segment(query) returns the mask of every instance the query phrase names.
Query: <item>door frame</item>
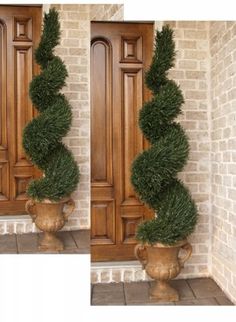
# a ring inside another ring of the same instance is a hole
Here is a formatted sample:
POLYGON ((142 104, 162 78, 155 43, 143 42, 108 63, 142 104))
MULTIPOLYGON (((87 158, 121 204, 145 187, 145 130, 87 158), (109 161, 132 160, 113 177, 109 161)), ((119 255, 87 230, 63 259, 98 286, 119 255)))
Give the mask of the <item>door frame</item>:
MULTIPOLYGON (((32 69, 32 77, 38 74, 41 68, 36 63, 33 53, 40 40, 43 11, 42 9, 42 5, 35 5, 1 4, 0 8, 3 12, 2 17, 8 17, 7 9, 13 13, 9 13, 9 17, 17 17, 24 16, 24 7, 28 12, 28 16, 32 11, 32 15, 35 19, 32 23, 32 31, 34 31, 34 36, 31 41, 27 39, 27 41, 13 38, 13 33, 15 21, 11 24, 10 36, 6 35, 6 46, 10 48, 10 52, 7 53, 10 60, 16 62, 12 52, 18 48, 23 50, 28 47, 32 52, 32 65, 28 68, 32 69), (4 9, 6 10, 6 14, 4 14, 4 9)), ((12 78, 15 83, 16 72, 14 70, 14 66, 6 66, 7 73, 6 82, 6 110, 8 114, 7 116, 7 152, 9 156, 9 167, 10 174, 7 180, 10 180, 9 185, 12 184, 16 190, 16 184, 13 180, 13 170, 11 169, 17 162, 12 162, 10 160, 14 160, 14 156, 16 147, 13 137, 16 138, 17 134, 15 127, 10 129, 9 118, 15 123, 17 122, 15 111, 13 115, 13 107, 15 107, 16 101, 16 91, 15 86, 11 86, 12 78)), ((25 215, 26 211, 23 211, 26 200, 25 198, 16 199, 12 199, 13 193, 10 188, 10 196, 8 200, 1 200, 0 205, 0 216, 17 215, 25 215)), ((33 177, 38 177, 42 174, 35 166, 32 171, 28 171, 33 173, 33 177)), ((18 176, 19 180, 24 179, 20 171, 16 171, 16 175, 18 176)), ((36 109, 32 108, 32 114, 34 118, 38 114, 36 109)), ((31 174, 27 174, 25 178, 31 177, 31 174)), ((23 168, 29 165, 25 164, 21 167, 23 168)))
MULTIPOLYGON (((105 248, 104 245, 95 245, 91 244, 91 251, 92 261, 112 261, 133 260, 134 258, 133 251, 135 244, 131 243, 127 243, 124 248, 129 255, 124 259, 121 254, 122 252, 120 245, 112 245, 107 244, 105 248), (108 251, 110 254, 108 257, 108 251)), ((148 22, 142 21, 143 22, 135 21, 91 21, 91 29, 93 24, 99 25, 103 24, 108 25, 118 25, 131 24, 129 25, 140 24, 138 25, 150 24, 152 29, 153 39, 154 40, 154 34, 155 26, 153 21, 146 21, 148 22)), ((143 78, 143 102, 148 101, 151 97, 151 93, 147 88, 144 83, 144 76, 143 78)), ((143 61, 143 73, 151 63, 152 51, 149 56, 148 61, 143 61)), ((145 219, 153 218, 153 211, 147 208, 145 210, 145 219)), ((143 148, 146 149, 149 147, 148 141, 143 138, 143 148)), ((93 200, 93 194, 92 181, 91 184, 91 203, 93 200)), ((92 31, 91 33, 91 43, 95 42, 94 41, 94 37, 92 37, 92 31)), ((118 222, 118 218, 115 218, 116 226, 118 222)), ((122 132, 119 132, 119 135, 122 136, 122 132)), ((91 95, 91 103, 92 101, 92 92, 91 95)), ((117 234, 121 234, 120 230, 117 234)), ((91 220, 92 225, 94 220, 91 220)), ((154 45, 154 41, 151 43, 154 45)), ((92 157, 92 151, 91 153, 91 159, 92 157)), ((118 217, 117 213, 115 217, 118 217)), ((105 38, 103 35, 100 36, 105 38)), ((91 215, 92 217, 92 210, 91 215)), ((92 91, 92 85, 91 88, 92 91)), ((92 132, 92 126, 91 129, 92 132)))

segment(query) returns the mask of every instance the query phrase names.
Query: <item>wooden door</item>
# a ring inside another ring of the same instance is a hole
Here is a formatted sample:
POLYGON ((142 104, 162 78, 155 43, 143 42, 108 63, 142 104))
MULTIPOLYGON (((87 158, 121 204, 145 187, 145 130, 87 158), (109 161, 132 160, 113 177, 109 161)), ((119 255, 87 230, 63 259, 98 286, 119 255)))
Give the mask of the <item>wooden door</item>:
POLYGON ((26 194, 26 187, 30 179, 39 174, 30 161, 26 159, 22 146, 22 131, 28 121, 31 120, 35 113, 28 95, 29 83, 32 79, 32 75, 38 72, 38 68, 33 61, 33 52, 40 38, 42 13, 40 7, 8 6, 0 6, 0 215, 25 213, 24 206, 27 199, 26 194))
POLYGON ((148 99, 150 94, 144 86, 144 72, 150 64, 153 50, 153 23, 133 23, 93 22, 91 26, 91 126, 91 236, 92 261, 119 260, 127 260, 134 259, 135 232, 138 224, 144 219, 149 218, 152 214, 137 197, 130 182, 130 166, 135 156, 144 149, 147 145, 138 126, 138 115, 144 101, 148 99))

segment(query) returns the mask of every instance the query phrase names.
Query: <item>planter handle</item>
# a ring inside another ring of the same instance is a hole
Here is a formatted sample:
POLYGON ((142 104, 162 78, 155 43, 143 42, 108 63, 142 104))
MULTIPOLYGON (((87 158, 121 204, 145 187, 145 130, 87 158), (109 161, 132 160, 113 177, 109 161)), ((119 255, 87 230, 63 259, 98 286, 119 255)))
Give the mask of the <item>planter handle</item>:
POLYGON ((178 258, 180 266, 183 267, 184 267, 184 263, 188 260, 192 253, 192 248, 191 244, 187 242, 187 243, 181 246, 181 248, 185 250, 186 252, 186 254, 182 257, 180 257, 178 258))
POLYGON ((63 211, 63 216, 66 222, 67 220, 68 222, 68 218, 73 211, 74 211, 75 207, 75 203, 73 199, 70 199, 64 203, 64 207, 66 204, 67 208, 66 211, 63 211))
POLYGON ((35 222, 35 221, 37 217, 36 208, 36 204, 34 200, 30 199, 26 202, 25 207, 25 208, 27 212, 31 217, 33 222, 35 222))
POLYGON ((141 244, 137 244, 134 249, 134 253, 136 258, 140 261, 142 265, 142 269, 146 269, 145 268, 147 264, 147 250, 145 246, 141 244))

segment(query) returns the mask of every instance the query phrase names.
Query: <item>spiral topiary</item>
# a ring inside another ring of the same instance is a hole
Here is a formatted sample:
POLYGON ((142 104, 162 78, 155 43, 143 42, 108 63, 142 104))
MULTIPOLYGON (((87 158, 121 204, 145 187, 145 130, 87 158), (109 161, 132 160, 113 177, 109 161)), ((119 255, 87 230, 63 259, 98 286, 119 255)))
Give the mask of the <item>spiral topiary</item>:
POLYGON ((132 165, 131 180, 135 190, 142 201, 155 211, 155 218, 151 220, 145 221, 139 225, 136 236, 139 241, 152 244, 158 242, 171 245, 180 240, 184 239, 193 231, 197 221, 197 208, 188 190, 184 185, 177 177, 178 172, 183 170, 188 158, 189 152, 189 147, 188 138, 180 124, 173 121, 181 112, 181 105, 185 102, 179 86, 174 81, 167 78, 167 71, 174 66, 175 52, 175 44, 173 40, 173 32, 169 26, 164 26, 162 31, 156 31, 154 55, 149 69, 146 74, 145 81, 147 86, 151 91, 153 95, 152 100, 144 104, 140 111, 139 120, 139 125, 146 139, 150 141, 152 147, 137 156, 132 165))
POLYGON ((27 191, 28 196, 39 201, 46 199, 53 201, 58 201, 63 198, 68 196, 75 190, 79 180, 79 170, 72 154, 62 142, 62 138, 67 134, 70 128, 72 120, 72 114, 70 105, 65 96, 59 92, 65 84, 65 80, 68 75, 65 65, 59 57, 54 55, 54 47, 59 44, 60 36, 60 25, 58 17, 58 13, 54 8, 44 15, 44 24, 41 39, 38 47, 35 52, 35 57, 36 61, 41 67, 41 73, 33 78, 30 84, 30 97, 34 105, 40 113, 39 116, 30 121, 25 128, 23 134, 23 146, 26 153, 34 165, 36 165, 43 173, 43 177, 30 182, 27 191))

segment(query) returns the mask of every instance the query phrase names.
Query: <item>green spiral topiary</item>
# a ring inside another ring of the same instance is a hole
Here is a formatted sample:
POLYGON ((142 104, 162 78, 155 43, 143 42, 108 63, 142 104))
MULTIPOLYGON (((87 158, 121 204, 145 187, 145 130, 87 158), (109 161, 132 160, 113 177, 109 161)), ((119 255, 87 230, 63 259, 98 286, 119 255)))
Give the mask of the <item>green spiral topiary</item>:
POLYGON ((150 141, 152 147, 137 156, 132 165, 131 180, 135 190, 140 197, 141 200, 154 210, 156 214, 154 219, 141 223, 138 228, 136 236, 138 240, 152 244, 158 242, 170 245, 185 238, 193 231, 197 221, 197 208, 188 190, 177 177, 178 172, 183 170, 188 158, 189 150, 189 146, 188 139, 181 125, 173 121, 181 112, 181 105, 185 102, 179 86, 174 81, 167 78, 167 71, 174 66, 175 52, 175 44, 173 40, 173 32, 168 26, 164 26, 161 32, 156 32, 154 56, 152 62, 145 79, 147 87, 152 91, 153 96, 152 100, 144 104, 139 116, 139 125, 146 139, 150 141))
POLYGON ((72 120, 72 114, 70 105, 65 96, 59 92, 65 84, 65 80, 68 75, 65 65, 59 57, 54 55, 54 47, 59 44, 60 36, 60 25, 58 17, 58 13, 54 8, 44 15, 44 27, 39 45, 35 52, 35 57, 36 61, 41 67, 41 73, 33 78, 30 84, 30 97, 34 105, 40 113, 39 116, 30 121, 25 128, 23 134, 23 146, 26 153, 34 165, 41 169, 44 175, 40 179, 31 181, 26 192, 30 197, 40 201, 44 199, 48 199, 52 201, 57 201, 68 196, 75 190, 79 180, 79 170, 72 154, 62 142, 62 138, 67 134, 70 128, 72 120))

